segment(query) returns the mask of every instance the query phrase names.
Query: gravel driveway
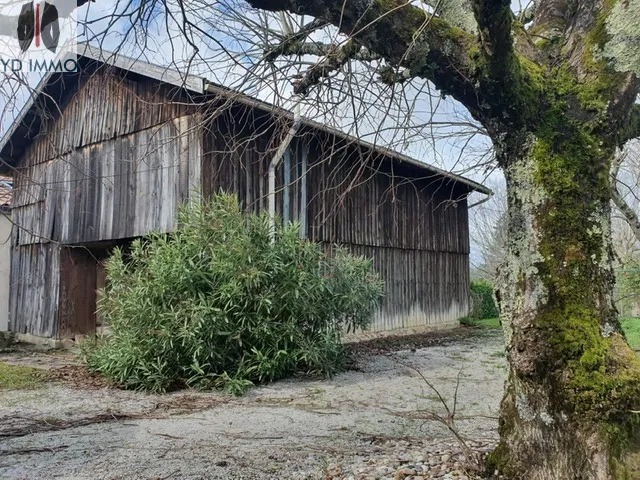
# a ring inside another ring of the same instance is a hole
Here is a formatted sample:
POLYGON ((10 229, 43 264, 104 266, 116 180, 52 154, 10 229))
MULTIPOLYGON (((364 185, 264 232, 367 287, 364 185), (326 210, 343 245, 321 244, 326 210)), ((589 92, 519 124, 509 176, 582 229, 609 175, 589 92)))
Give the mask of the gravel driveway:
POLYGON ((497 438, 497 412, 503 389, 505 365, 501 335, 480 331, 446 344, 420 348, 424 343, 381 349, 357 348, 355 368, 328 380, 289 380, 254 389, 241 399, 213 393, 179 392, 162 396, 105 388, 89 389, 63 383, 47 383, 35 390, 0 390, 0 478, 139 479, 187 478, 191 479, 396 478, 468 478, 459 444, 433 414, 446 416, 445 408, 420 374, 435 386, 452 409, 456 390, 456 429, 471 440, 470 446, 479 451, 491 449, 497 438))

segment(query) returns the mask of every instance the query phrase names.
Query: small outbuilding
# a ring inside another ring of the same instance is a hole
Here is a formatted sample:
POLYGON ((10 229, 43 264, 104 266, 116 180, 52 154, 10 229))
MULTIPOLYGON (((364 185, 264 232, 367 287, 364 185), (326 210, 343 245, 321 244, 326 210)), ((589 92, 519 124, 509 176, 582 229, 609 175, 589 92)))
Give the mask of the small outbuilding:
MULTIPOLYGON (((78 60, 79 71, 47 74, 0 144, 1 171, 14 177, 12 216, 9 328, 23 339, 66 339, 95 332, 102 327, 96 313, 96 289, 106 282, 102 261, 114 247, 154 231, 169 232, 175 227, 178 205, 196 195, 206 197, 220 190, 236 193, 247 211, 266 209, 269 195, 268 171, 270 162, 293 122, 292 113, 207 82, 204 78, 191 76, 87 46, 78 60)), ((490 194, 482 185, 389 150, 363 142, 305 118, 276 169, 275 189, 276 211, 283 220, 300 222, 302 236, 322 243, 327 248, 340 243, 356 253, 370 257, 386 283, 386 296, 371 325, 373 330, 413 329, 454 324, 469 308, 469 251, 468 196, 474 191, 490 194)))

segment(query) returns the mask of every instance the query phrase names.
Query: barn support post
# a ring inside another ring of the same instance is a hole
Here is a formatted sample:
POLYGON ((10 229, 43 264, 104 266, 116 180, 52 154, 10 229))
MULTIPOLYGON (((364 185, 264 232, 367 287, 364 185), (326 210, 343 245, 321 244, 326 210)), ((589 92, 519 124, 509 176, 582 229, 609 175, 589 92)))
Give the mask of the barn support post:
POLYGON ((303 239, 307 237, 307 209, 308 205, 307 198, 307 181, 308 159, 308 152, 309 146, 307 142, 304 142, 301 149, 301 163, 300 184, 301 195, 300 202, 300 235, 303 239))
POLYGON ((300 126, 301 122, 300 107, 301 97, 296 96, 294 110, 294 120, 292 125, 269 165, 268 172, 268 209, 270 233, 272 240, 275 234, 275 212, 276 208, 275 187, 275 172, 284 154, 298 130, 300 126))

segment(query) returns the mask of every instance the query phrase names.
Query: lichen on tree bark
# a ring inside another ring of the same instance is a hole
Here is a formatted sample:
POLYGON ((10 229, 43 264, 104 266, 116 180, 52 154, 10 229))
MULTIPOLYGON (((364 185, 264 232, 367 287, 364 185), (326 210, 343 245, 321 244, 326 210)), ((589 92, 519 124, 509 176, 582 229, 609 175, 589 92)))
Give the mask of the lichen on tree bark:
POLYGON ((538 0, 533 24, 526 28, 514 19, 508 0, 469 0, 478 28, 475 36, 400 0, 361 0, 345 3, 340 0, 247 0, 256 7, 310 14, 339 26, 342 32, 391 63, 403 66, 461 102, 489 133, 507 180, 509 204, 509 252, 501 273, 502 283, 499 294, 508 350, 509 376, 501 411, 499 448, 490 456, 488 465, 517 480, 586 479, 608 480, 640 477, 636 428, 640 406, 640 361, 628 346, 619 326, 612 293, 614 283, 610 231, 610 166, 615 151, 629 136, 633 104, 640 87, 629 62, 634 53, 623 44, 629 38, 628 21, 617 17, 622 7, 640 16, 640 0, 538 0), (363 18, 369 29, 355 29, 363 18))
POLYGON ((503 154, 509 194, 509 233, 508 256, 501 270, 500 296, 510 369, 500 422, 501 445, 490 457, 489 470, 498 469, 514 478, 540 479, 567 478, 638 478, 640 473, 633 457, 635 410, 640 402, 640 363, 621 336, 613 300, 613 275, 611 267, 610 216, 606 176, 609 152, 592 146, 592 140, 570 130, 550 148, 549 140, 531 135, 516 140, 516 146, 503 154))

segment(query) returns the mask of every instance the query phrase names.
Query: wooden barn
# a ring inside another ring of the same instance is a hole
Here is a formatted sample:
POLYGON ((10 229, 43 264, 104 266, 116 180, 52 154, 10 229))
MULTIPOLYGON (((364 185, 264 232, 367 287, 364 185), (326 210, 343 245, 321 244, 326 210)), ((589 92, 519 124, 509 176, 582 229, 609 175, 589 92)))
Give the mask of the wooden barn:
MULTIPOLYGON (((220 189, 236 193, 248 210, 266 209, 269 193, 267 174, 271 161, 293 123, 293 114, 212 84, 200 78, 86 47, 77 73, 54 73, 45 77, 0 144, 2 172, 14 175, 12 251, 10 282, 10 329, 23 339, 65 339, 94 332, 102 326, 96 314, 96 289, 106 282, 101 262, 113 248, 152 231, 170 232, 175 226, 178 205, 194 195, 208 196, 220 189)), ((328 246, 343 244, 356 253, 371 257, 386 283, 385 301, 373 320, 373 331, 452 324, 467 313, 469 290, 469 238, 467 197, 473 191, 491 194, 484 186, 389 150, 378 148, 304 118, 276 170, 275 187, 276 211, 283 219, 300 221, 303 235, 328 246)))

